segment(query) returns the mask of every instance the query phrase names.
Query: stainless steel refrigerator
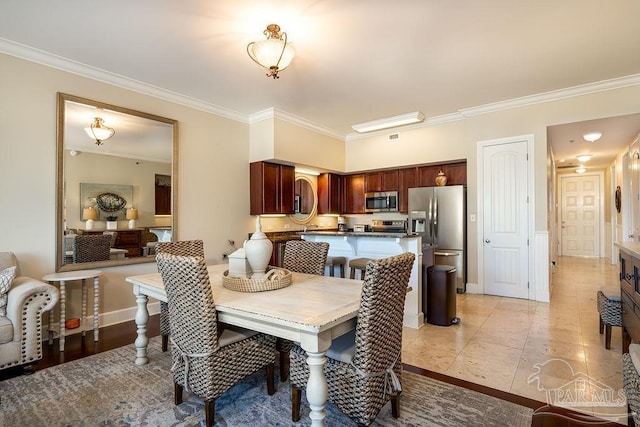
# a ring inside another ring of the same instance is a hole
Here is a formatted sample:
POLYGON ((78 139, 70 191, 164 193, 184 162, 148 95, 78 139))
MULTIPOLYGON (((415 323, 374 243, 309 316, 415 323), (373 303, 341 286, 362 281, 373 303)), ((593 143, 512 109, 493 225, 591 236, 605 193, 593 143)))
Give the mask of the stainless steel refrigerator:
POLYGON ((410 188, 408 192, 408 225, 410 233, 417 233, 422 235, 423 245, 428 244, 435 245, 435 264, 452 265, 456 267, 456 291, 463 294, 466 290, 466 271, 467 267, 466 240, 466 188, 460 185, 450 186, 410 188))

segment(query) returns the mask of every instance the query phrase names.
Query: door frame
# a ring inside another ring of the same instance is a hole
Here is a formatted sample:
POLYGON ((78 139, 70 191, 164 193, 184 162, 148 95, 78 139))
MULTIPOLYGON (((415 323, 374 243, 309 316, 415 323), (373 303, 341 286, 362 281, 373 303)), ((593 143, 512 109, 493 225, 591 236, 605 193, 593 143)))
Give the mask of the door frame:
POLYGON ((488 146, 508 144, 512 143, 525 142, 527 146, 527 183, 528 205, 527 209, 528 215, 527 231, 528 247, 528 300, 536 300, 535 250, 534 249, 535 240, 532 234, 535 229, 535 195, 534 191, 535 169, 532 165, 534 158, 534 134, 529 134, 525 135, 508 137, 498 139, 477 141, 477 157, 478 161, 476 178, 478 195, 477 193, 476 205, 478 230, 477 236, 478 270, 478 293, 485 294, 484 273, 484 215, 483 211, 484 191, 484 160, 483 149, 488 146))
POLYGON ((558 200, 560 208, 558 221, 556 221, 558 237, 558 256, 565 256, 563 252, 561 230, 563 213, 562 210, 563 207, 562 202, 563 198, 562 181, 565 177, 579 178, 590 176, 599 176, 599 212, 600 220, 598 226, 600 238, 599 239, 598 258, 604 258, 605 250, 605 214, 604 210, 605 198, 605 194, 604 171, 596 171, 592 172, 586 172, 577 177, 568 173, 558 174, 557 187, 559 197, 558 200))

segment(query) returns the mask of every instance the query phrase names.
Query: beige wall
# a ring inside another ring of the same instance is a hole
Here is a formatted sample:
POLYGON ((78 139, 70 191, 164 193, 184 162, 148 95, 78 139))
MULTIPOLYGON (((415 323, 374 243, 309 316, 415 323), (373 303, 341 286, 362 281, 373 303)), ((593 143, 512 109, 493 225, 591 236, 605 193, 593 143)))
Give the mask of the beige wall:
MULTIPOLYGON (((227 239, 235 240, 237 246, 253 228, 253 221, 249 214, 249 161, 275 159, 343 172, 463 159, 468 159, 468 213, 477 211, 477 142, 521 135, 533 135, 534 143, 532 164, 535 172, 533 202, 535 231, 547 232, 547 126, 639 112, 640 86, 634 86, 469 117, 460 121, 401 132, 399 141, 387 142, 385 136, 376 136, 344 143, 278 119, 255 128, 229 119, 4 55, 0 56, 0 157, 5 161, 0 169, 1 192, 3 207, 1 211, 2 236, 0 251, 16 251, 24 273, 38 277, 55 269, 55 176, 56 92, 63 92, 175 119, 179 122, 178 239, 203 238, 208 261, 221 261, 223 252, 228 250, 227 239), (273 134, 272 148, 253 144, 271 140, 273 134)), ((101 303, 102 312, 134 306, 131 287, 122 280, 129 274, 155 271, 154 263, 105 269, 102 286, 109 289, 101 303)), ((468 223, 469 247, 469 281, 477 281, 477 223, 468 223)), ((285 220, 274 220, 274 227, 284 226, 285 220)))
MULTIPOLYGON (((179 153, 177 237, 181 239, 199 238, 204 240, 207 260, 211 262, 222 262, 222 253, 229 249, 227 239, 242 241, 253 224, 249 211, 249 125, 204 112, 5 55, 0 54, 0 157, 4 161, 0 171, 0 193, 2 201, 0 251, 12 251, 16 253, 23 274, 38 278, 55 270, 55 216, 56 92, 63 92, 174 119, 179 122, 179 153)), ((154 263, 105 268, 101 281, 100 313, 112 312, 136 306, 131 287, 123 279, 130 275, 157 271, 154 263)), ((78 286, 71 286, 67 317, 80 315, 78 286)))

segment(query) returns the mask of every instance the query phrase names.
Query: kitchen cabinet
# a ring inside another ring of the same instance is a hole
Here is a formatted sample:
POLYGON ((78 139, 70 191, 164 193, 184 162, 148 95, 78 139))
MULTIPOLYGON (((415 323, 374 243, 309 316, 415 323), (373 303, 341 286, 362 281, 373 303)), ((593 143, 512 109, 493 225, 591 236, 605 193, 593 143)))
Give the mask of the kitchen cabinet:
POLYGON ((466 161, 458 162, 442 164, 430 165, 418 167, 418 187, 424 187, 435 186, 435 179, 441 169, 447 177, 447 185, 467 185, 466 166, 466 161))
POLYGON ((347 175, 343 177, 343 207, 342 212, 345 214, 365 214, 365 202, 364 198, 365 190, 365 174, 353 174, 351 175, 347 175))
POLYGON ((342 181, 342 177, 339 175, 331 173, 323 173, 318 176, 317 182, 318 204, 318 215, 327 214, 342 214, 342 205, 341 201, 342 191, 341 185, 342 181))
POLYGON ((398 191, 398 169, 390 170, 368 172, 365 175, 365 192, 398 191))
POLYGON ((418 173, 418 167, 412 167, 398 170, 399 182, 398 186, 399 196, 399 213, 408 213, 408 189, 417 187, 418 173))
POLYGON ((295 169, 293 166, 283 165, 265 162, 255 162, 250 164, 250 215, 273 214, 294 214, 295 188, 295 169))

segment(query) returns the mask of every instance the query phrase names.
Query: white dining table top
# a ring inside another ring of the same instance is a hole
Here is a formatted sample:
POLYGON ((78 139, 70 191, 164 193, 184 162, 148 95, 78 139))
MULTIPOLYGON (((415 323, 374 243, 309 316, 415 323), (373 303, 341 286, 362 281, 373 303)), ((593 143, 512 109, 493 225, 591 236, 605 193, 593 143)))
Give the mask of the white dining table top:
MULTIPOLYGON (((224 314, 231 314, 236 317, 245 315, 252 319, 262 318, 268 322, 284 326, 288 324, 295 325, 295 329, 317 333, 356 317, 360 304, 362 281, 343 278, 296 273, 292 273, 292 284, 282 289, 262 292, 241 292, 228 289, 222 285, 222 275, 228 268, 227 263, 208 267, 214 302, 217 310, 221 315, 220 320, 224 320, 224 314)), ((150 274, 127 277, 126 281, 144 288, 144 294, 166 302, 166 295, 160 273, 150 274)))

